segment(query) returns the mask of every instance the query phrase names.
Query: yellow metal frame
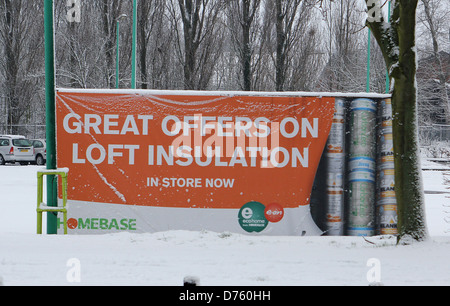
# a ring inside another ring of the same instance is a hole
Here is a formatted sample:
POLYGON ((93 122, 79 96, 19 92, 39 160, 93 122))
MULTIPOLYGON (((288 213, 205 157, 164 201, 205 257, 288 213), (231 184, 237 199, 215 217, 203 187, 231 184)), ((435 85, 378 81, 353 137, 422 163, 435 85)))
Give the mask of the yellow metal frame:
POLYGON ((42 235, 42 212, 64 213, 63 214, 64 235, 67 235, 67 181, 68 173, 67 169, 55 169, 57 170, 52 170, 38 171, 37 176, 38 181, 37 204, 37 234, 42 235), (47 206, 43 201, 43 177, 46 175, 57 175, 61 177, 62 181, 62 193, 63 207, 59 206, 55 207, 51 206, 47 206))

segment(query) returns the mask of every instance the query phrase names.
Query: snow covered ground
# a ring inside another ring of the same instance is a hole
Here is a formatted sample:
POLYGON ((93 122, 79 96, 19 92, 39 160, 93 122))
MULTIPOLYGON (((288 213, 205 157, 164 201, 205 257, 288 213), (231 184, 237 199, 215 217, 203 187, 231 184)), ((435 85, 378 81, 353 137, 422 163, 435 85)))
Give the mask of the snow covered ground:
POLYGON ((423 160, 423 173, 426 195, 426 214, 430 237, 428 241, 407 246, 396 246, 394 237, 373 237, 366 239, 355 237, 271 237, 247 236, 227 233, 174 231, 151 234, 132 234, 126 233, 97 236, 36 236, 36 166, 0 166, 0 283, 6 286, 21 285, 55 285, 59 286, 84 285, 125 285, 180 286, 185 276, 196 276, 204 286, 262 286, 345 285, 367 286, 373 279, 387 286, 450 285, 450 196, 446 178, 450 180, 450 168, 423 160), (445 167, 448 171, 429 171, 445 167))

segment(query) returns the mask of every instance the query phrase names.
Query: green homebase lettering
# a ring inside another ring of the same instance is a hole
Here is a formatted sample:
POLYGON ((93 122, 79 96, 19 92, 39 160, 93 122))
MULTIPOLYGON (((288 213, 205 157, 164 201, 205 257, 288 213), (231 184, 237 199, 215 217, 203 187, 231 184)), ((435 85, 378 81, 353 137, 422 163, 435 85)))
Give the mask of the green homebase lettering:
POLYGON ((91 229, 93 230, 97 230, 98 228, 98 220, 100 219, 96 218, 92 218, 91 221, 91 229))
POLYGON ((78 229, 90 229, 90 222, 91 220, 86 218, 85 223, 82 218, 79 218, 78 221, 78 229))
POLYGON ((104 230, 109 229, 108 222, 108 220, 106 219, 100 219, 100 229, 104 230))
MULTIPOLYGON (((96 218, 77 218, 77 224, 76 228, 72 228, 70 229, 87 230, 114 230, 127 231, 125 230, 133 231, 137 231, 136 224, 137 219, 120 219, 120 222, 116 219, 96 218)), ((59 217, 57 220, 57 226, 59 230, 64 224, 59 217)))
POLYGON ((129 229, 135 231, 137 230, 136 225, 136 219, 131 219, 129 223, 129 229))
POLYGON ((60 229, 63 225, 64 227, 64 224, 62 220, 60 219, 62 218, 57 218, 57 229, 60 229))
POLYGON ((109 230, 113 229, 114 226, 114 229, 119 230, 119 226, 117 221, 116 219, 112 219, 110 224, 109 226, 109 230))

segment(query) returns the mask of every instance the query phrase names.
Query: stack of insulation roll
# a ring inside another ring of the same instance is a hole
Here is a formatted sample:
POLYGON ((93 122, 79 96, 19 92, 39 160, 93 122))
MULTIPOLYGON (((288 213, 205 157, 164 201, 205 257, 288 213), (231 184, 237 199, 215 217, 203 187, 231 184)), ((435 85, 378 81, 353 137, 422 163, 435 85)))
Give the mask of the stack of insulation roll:
POLYGON ((326 171, 327 175, 326 180, 326 188, 327 204, 325 214, 325 231, 326 235, 335 236, 342 236, 344 233, 344 191, 345 164, 345 137, 346 133, 345 118, 345 99, 336 99, 335 104, 335 112, 330 134, 325 151, 326 157, 326 171))
POLYGON ((397 235, 397 205, 395 191, 395 180, 394 157, 393 143, 392 124, 392 105, 390 99, 386 99, 381 102, 379 110, 380 114, 381 122, 379 130, 379 148, 377 168, 377 197, 376 214, 378 227, 377 232, 382 235, 388 235, 386 234, 397 235))
POLYGON ((350 108, 350 129, 352 132, 350 136, 349 151, 348 174, 348 190, 349 194, 348 205, 348 218, 346 228, 348 236, 374 236, 376 228, 375 219, 376 176, 377 132, 377 103, 370 99, 361 98, 351 101, 350 108))

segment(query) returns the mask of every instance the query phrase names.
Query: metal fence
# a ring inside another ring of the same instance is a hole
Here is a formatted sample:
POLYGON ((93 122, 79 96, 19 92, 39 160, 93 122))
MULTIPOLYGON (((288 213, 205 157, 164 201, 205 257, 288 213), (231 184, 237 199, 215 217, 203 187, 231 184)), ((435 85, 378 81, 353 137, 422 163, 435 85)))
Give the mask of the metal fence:
POLYGON ((42 116, 43 110, 38 108, 37 106, 32 107, 24 116, 26 121, 25 121, 20 124, 10 124, 12 118, 8 118, 9 110, 10 109, 7 100, 4 96, 0 96, 0 134, 7 135, 21 135, 26 137, 30 139, 44 139, 46 134, 46 127, 42 120, 42 116))
POLYGON ((11 135, 15 134, 24 136, 30 139, 45 139, 46 135, 46 126, 44 125, 39 124, 21 125, 8 125, 4 123, 2 124, 0 121, 0 135, 11 135))
POLYGON ((419 129, 419 134, 420 144, 423 145, 432 145, 433 143, 440 142, 438 143, 448 142, 450 146, 450 125, 446 125, 434 124, 433 125, 425 126, 420 126, 419 129))

